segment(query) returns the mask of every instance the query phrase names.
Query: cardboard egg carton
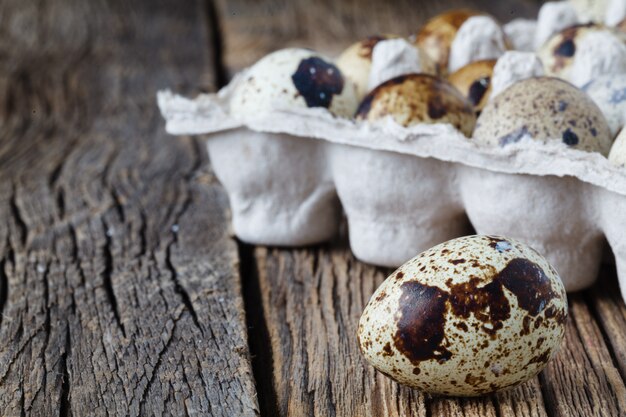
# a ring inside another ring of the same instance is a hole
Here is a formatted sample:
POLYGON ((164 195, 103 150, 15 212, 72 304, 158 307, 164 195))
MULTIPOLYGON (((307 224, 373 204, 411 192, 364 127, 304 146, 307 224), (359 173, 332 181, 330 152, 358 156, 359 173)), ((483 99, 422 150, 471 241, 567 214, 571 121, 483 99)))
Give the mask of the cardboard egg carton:
POLYGON ((166 130, 173 135, 207 134, 207 146, 213 169, 229 195, 234 231, 241 240, 254 244, 288 246, 301 246, 325 241, 337 234, 342 208, 347 216, 351 249, 357 258, 372 264, 395 267, 434 245, 468 233, 467 218, 478 233, 504 235, 524 241, 546 256, 559 272, 568 291, 575 291, 590 286, 597 277, 605 236, 615 254, 620 282, 626 281, 626 169, 614 166, 601 154, 570 149, 560 141, 541 142, 526 140, 504 147, 483 146, 467 138, 448 124, 422 124, 404 128, 388 118, 374 124, 335 117, 322 108, 277 108, 269 113, 236 118, 228 112, 229 96, 245 74, 236 78, 218 94, 200 96, 192 101, 166 91, 158 93, 158 103, 166 122, 166 130))

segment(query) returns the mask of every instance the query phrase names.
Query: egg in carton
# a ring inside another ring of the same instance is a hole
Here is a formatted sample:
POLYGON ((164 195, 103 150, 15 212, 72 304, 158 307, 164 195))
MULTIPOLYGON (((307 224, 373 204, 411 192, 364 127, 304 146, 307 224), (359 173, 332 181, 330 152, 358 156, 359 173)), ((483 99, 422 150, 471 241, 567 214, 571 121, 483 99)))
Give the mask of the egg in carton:
MULTIPOLYGON (((445 81, 427 74, 399 75, 371 91, 358 108, 357 88, 329 59, 308 50, 290 49, 273 53, 234 78, 229 85, 214 95, 203 95, 192 101, 165 91, 158 94, 159 105, 171 134, 208 134, 208 149, 214 171, 230 196, 234 231, 240 239, 253 244, 296 246, 326 241, 337 232, 342 206, 348 218, 351 250, 363 261, 386 266, 398 266, 416 254, 436 244, 467 233, 467 217, 479 233, 506 235, 523 240, 544 254, 558 270, 569 292, 590 286, 597 276, 604 235, 615 252, 621 281, 626 275, 626 170, 606 159, 612 141, 608 125, 598 107, 584 92, 563 81, 552 78, 520 79, 541 74, 535 62, 520 73, 505 70, 517 60, 526 59, 522 52, 505 52, 493 68, 491 100, 480 113, 474 135, 470 139, 476 112, 462 94, 445 81), (348 118, 356 112, 360 121, 348 118)), ((389 41, 377 42, 372 55, 390 58, 393 54, 375 53, 389 41)))

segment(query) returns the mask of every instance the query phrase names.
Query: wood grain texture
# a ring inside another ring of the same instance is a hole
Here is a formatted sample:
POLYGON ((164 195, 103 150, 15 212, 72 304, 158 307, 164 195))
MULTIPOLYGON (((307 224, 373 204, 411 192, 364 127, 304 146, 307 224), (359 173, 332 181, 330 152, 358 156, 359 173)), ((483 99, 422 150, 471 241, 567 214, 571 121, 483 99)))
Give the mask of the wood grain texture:
POLYGON ((223 61, 230 74, 252 64, 261 57, 274 50, 287 47, 307 47, 334 56, 350 44, 370 35, 390 33, 406 36, 414 34, 427 19, 450 8, 469 7, 488 11, 503 22, 519 17, 535 16, 541 2, 537 0, 496 1, 492 0, 453 0, 439 1, 417 0, 399 0, 379 2, 364 0, 345 0, 341 1, 325 0, 312 3, 305 0, 288 1, 284 0, 217 0, 224 50, 223 61))
POLYGON ((430 397, 397 384, 376 371, 366 363, 359 351, 356 334, 359 317, 370 296, 390 271, 366 265, 356 260, 343 244, 330 247, 323 247, 312 250, 288 250, 257 248, 254 254, 257 263, 264 322, 269 334, 270 350, 265 356, 271 358, 273 378, 266 382, 273 384, 272 398, 262 405, 268 415, 285 415, 346 416, 364 415, 380 416, 546 416, 541 389, 537 378, 514 390, 476 399, 430 397))
POLYGON ((605 266, 601 272, 601 278, 588 296, 594 316, 604 333, 608 346, 613 354, 620 370, 622 378, 626 381, 626 305, 622 299, 619 289, 614 266, 612 267, 605 266))
POLYGON ((568 324, 565 339, 556 358, 550 362, 540 376, 544 391, 546 405, 551 415, 560 416, 626 416, 626 388, 617 368, 606 345, 598 325, 593 318, 589 308, 581 294, 575 294, 569 297, 570 304, 568 324))
POLYGON ((259 415, 248 349, 238 270, 237 246, 230 236, 226 196, 207 167, 203 147, 196 139, 167 137, 155 104, 155 91, 168 86, 189 93, 192 86, 214 86, 210 48, 212 44, 205 3, 198 1, 33 1, 9 0, 0 2, 0 264, 0 416, 105 415, 259 415))

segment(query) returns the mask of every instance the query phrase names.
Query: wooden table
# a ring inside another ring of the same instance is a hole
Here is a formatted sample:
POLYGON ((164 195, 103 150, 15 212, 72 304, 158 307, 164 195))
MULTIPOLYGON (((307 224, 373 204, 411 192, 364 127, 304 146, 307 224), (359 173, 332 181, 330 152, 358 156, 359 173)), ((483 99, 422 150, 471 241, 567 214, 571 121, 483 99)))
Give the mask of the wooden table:
POLYGON ((210 170, 201 139, 168 137, 155 104, 155 92, 165 86, 189 95, 221 86, 230 74, 271 50, 288 45, 310 46, 333 54, 361 36, 382 32, 411 33, 428 17, 450 5, 488 7, 501 19, 534 14, 538 5, 532 1, 371 2, 364 0, 333 2, 227 0, 207 1, 1 0, 0 15, 0 416, 183 415, 248 416, 256 415, 399 416, 615 416, 626 411, 626 308, 617 291, 615 271, 605 266, 596 287, 572 296, 566 340, 559 354, 537 378, 512 391, 475 399, 434 398, 400 386, 374 371, 360 356, 354 335, 361 309, 388 272, 356 261, 347 248, 345 238, 323 246, 299 249, 253 247, 237 242, 230 232, 227 197, 210 170))

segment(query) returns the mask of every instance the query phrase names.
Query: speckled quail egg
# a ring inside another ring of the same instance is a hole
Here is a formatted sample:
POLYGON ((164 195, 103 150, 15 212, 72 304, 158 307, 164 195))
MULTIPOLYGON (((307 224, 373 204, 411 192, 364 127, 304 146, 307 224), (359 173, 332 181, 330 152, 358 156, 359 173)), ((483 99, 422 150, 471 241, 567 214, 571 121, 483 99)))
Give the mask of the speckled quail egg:
POLYGON ((477 121, 473 137, 476 142, 503 147, 527 138, 537 141, 560 141, 569 147, 584 151, 597 152, 607 156, 613 141, 606 120, 598 107, 588 95, 565 81, 551 77, 534 77, 517 82, 500 93, 486 105, 477 121))
POLYGON ((467 136, 471 135, 475 122, 475 116, 472 106, 462 95, 459 91, 443 79, 425 74, 409 74, 396 77, 383 83, 370 92, 361 103, 356 113, 356 118, 360 120, 375 121, 390 116, 400 125, 408 126, 419 123, 447 123, 451 124, 467 136))
POLYGON ((608 159, 612 163, 619 166, 626 167, 626 128, 621 130, 612 146, 608 159))
POLYGON ((462 93, 469 101, 478 113, 484 108, 489 98, 491 89, 491 81, 496 60, 482 60, 473 62, 461 68, 448 76, 448 81, 462 93))
MULTIPOLYGON (((398 36, 392 35, 381 35, 379 36, 371 36, 351 45, 338 57, 336 62, 337 66, 347 78, 351 79, 355 84, 358 98, 361 99, 366 95, 369 90, 368 86, 372 67, 373 49, 379 42, 392 39, 398 39, 398 36)), ((418 52, 421 64, 423 68, 422 72, 432 74, 436 72, 434 63, 420 48, 416 48, 418 52)))
POLYGON ((335 115, 349 117, 354 114, 358 101, 353 83, 346 80, 340 70, 328 59, 311 50, 294 48, 290 48, 274 52, 264 57, 251 67, 233 93, 230 103, 230 112, 234 115, 247 115, 262 114, 277 108, 300 107, 319 107, 326 108, 335 115))
POLYGON ((372 296, 359 321, 358 339, 361 350, 368 362, 385 375, 399 382, 430 393, 459 396, 475 396, 516 386, 535 376, 556 353, 564 336, 567 313, 567 299, 563 285, 556 271, 542 256, 525 244, 508 238, 493 236, 468 236, 449 241, 429 249, 406 263, 388 277, 372 296))
POLYGON ((543 63, 546 75, 558 77, 567 80, 580 87, 600 75, 623 72, 626 68, 626 35, 611 28, 593 24, 571 26, 563 30, 552 37, 539 49, 538 54, 543 63))
POLYGON ((420 29, 415 38, 415 42, 418 47, 422 48, 427 55, 434 61, 440 74, 447 74, 450 49, 457 32, 466 20, 473 16, 484 16, 485 14, 478 11, 467 9, 456 9, 438 15, 432 18, 420 29))
POLYGON ((351 79, 355 84, 357 92, 357 97, 362 98, 367 93, 369 76, 372 62, 372 56, 373 50, 378 42, 385 40, 397 38, 395 35, 378 35, 369 37, 353 44, 343 51, 336 61, 337 66, 347 78, 351 79))
POLYGON ((612 137, 615 137, 620 130, 626 125, 626 74, 612 74, 599 77, 587 84, 583 89, 594 101, 602 111, 607 121, 611 131, 612 137))

